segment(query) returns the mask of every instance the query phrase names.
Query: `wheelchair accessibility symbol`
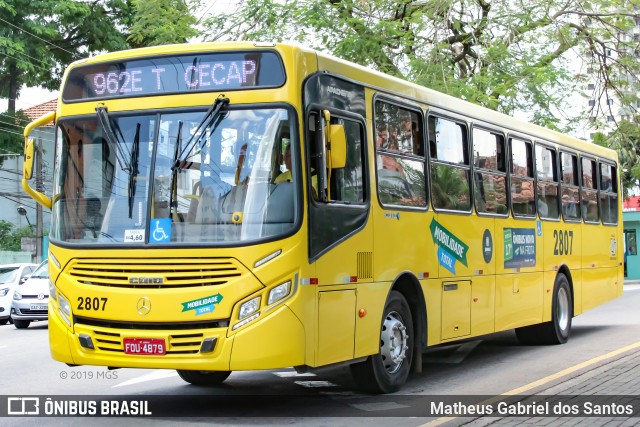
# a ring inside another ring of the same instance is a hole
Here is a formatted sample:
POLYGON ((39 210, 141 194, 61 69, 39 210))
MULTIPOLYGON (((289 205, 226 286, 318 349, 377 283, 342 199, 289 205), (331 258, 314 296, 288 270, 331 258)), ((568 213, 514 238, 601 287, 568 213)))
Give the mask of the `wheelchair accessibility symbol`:
POLYGON ((161 218, 159 219, 152 219, 150 225, 150 241, 153 243, 170 242, 171 230, 172 223, 170 218, 161 218))

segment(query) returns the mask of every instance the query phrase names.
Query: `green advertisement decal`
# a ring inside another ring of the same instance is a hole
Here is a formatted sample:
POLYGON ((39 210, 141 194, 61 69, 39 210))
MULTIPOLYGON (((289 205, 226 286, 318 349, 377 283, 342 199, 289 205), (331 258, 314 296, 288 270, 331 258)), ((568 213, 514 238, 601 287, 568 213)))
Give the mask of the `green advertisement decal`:
POLYGON ((217 294, 202 298, 180 303, 183 305, 182 312, 190 311, 191 310, 195 310, 196 316, 207 313, 211 313, 215 309, 215 305, 219 303, 224 298, 219 292, 217 294))
POLYGON ((434 219, 431 221, 430 228, 434 242, 451 256, 462 263, 463 265, 467 266, 467 252, 469 247, 434 219))

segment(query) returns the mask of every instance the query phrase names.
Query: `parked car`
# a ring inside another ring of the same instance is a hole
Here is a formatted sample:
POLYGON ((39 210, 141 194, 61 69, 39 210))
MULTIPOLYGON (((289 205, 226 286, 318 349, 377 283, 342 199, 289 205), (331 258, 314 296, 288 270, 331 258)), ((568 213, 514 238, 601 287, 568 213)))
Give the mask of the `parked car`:
POLYGON ((18 284, 25 281, 30 274, 37 268, 37 264, 25 263, 16 263, 14 264, 8 264, 0 265, 0 325, 5 325, 9 319, 10 321, 10 309, 14 291, 18 284))
POLYGON ((48 261, 44 260, 35 270, 25 282, 18 285, 14 293, 11 308, 11 318, 16 329, 27 329, 32 321, 48 320, 48 308, 49 286, 48 261))

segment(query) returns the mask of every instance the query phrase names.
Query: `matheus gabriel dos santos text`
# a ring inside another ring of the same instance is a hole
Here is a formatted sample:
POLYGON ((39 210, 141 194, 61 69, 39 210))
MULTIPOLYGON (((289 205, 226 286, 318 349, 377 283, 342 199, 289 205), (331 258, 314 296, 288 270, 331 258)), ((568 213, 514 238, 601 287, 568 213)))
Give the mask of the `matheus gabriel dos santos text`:
POLYGON ((461 402, 450 404, 442 402, 431 402, 431 416, 473 416, 480 415, 507 416, 511 415, 520 416, 551 416, 574 415, 600 415, 604 416, 627 415, 634 415, 634 410, 633 405, 629 404, 605 403, 596 403, 587 401, 579 403, 547 402, 538 403, 534 401, 530 402, 517 402, 513 403, 505 402, 500 402, 496 404, 466 404, 461 402))

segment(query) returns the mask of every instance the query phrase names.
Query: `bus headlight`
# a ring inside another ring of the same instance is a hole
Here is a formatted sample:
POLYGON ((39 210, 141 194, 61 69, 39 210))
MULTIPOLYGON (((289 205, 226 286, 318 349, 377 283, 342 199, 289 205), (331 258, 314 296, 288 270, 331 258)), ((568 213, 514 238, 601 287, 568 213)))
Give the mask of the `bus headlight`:
POLYGON ((57 301, 57 291, 55 287, 51 281, 49 281, 49 296, 53 301, 57 301))
POLYGON ((61 294, 58 296, 59 306, 59 312, 64 321, 69 325, 67 326, 71 326, 71 317, 70 304, 68 300, 63 296, 61 294))
POLYGON ((22 295, 19 292, 15 291, 13 296, 13 300, 20 300, 22 299, 22 295))
POLYGON ((253 314, 258 311, 259 307, 260 297, 258 296, 242 304, 239 311, 238 319, 241 320, 253 314))
POLYGON ((268 300, 267 304, 270 305, 282 299, 288 295, 291 287, 291 280, 281 284, 273 288, 269 293, 268 300))

